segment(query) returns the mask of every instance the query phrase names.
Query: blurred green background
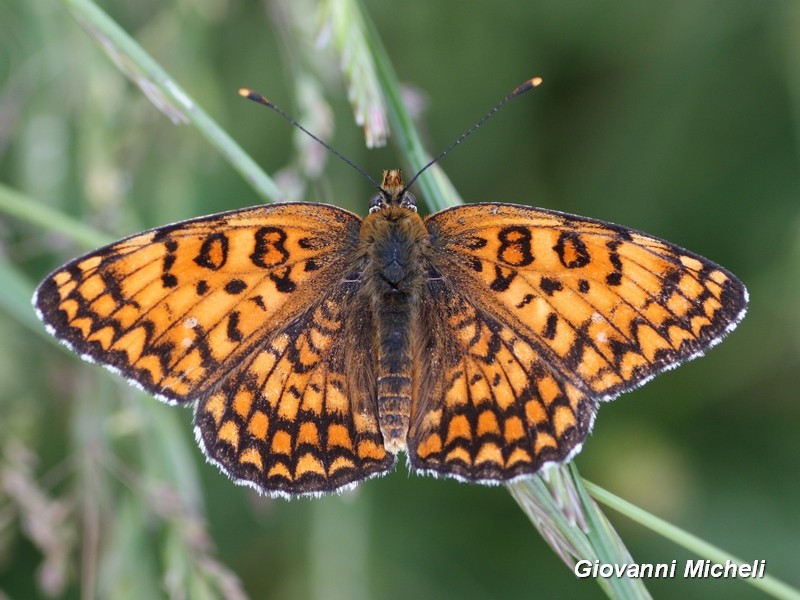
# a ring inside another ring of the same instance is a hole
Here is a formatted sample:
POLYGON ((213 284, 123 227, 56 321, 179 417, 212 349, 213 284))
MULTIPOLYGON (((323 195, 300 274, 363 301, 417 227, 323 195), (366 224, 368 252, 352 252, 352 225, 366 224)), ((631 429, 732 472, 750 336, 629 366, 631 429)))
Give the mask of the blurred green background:
MULTIPOLYGON (((604 407, 577 463, 585 477, 746 560, 767 559, 767 572, 800 586, 800 169, 800 4, 769 0, 625 0, 618 2, 503 1, 484 3, 363 0, 413 105, 430 151, 442 149, 514 86, 536 74, 545 85, 513 103, 441 163, 465 200, 527 203, 624 224, 673 241, 728 267, 748 284, 752 304, 747 318, 724 344, 697 360, 604 407)), ((265 499, 232 484, 204 461, 192 438, 190 411, 166 407, 50 343, 25 302, 37 281, 64 261, 88 250, 46 228, 0 213, 0 594, 9 597, 172 597, 331 598, 460 598, 603 597, 594 580, 577 580, 549 548, 503 488, 485 488, 407 475, 406 467, 343 496, 289 502, 265 499)), ((0 7, 0 183, 117 238, 150 226, 259 203, 256 193, 191 126, 173 126, 120 72, 60 2, 50 0, 5 0, 0 7)), ((305 199, 327 201, 363 214, 373 189, 349 167, 310 148, 287 123, 235 94, 241 85, 257 89, 300 118, 377 178, 384 167, 407 166, 394 148, 368 150, 347 102, 346 87, 334 48, 311 45, 327 24, 318 2, 199 0, 114 2, 102 5, 265 169, 305 199), (320 167, 323 173, 303 189, 297 182, 320 167)), ((763 597, 741 581, 676 579, 646 581, 655 597, 710 598, 763 597)), ((611 512, 610 517, 638 562, 682 562, 689 553, 611 512)))

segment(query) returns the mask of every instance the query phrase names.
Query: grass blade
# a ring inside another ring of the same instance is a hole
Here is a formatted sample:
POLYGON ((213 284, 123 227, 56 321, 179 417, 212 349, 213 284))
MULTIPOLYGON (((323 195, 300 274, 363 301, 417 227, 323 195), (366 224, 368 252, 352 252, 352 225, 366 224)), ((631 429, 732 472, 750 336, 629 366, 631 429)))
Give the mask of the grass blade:
POLYGON ((320 10, 323 26, 318 42, 318 46, 323 46, 329 37, 340 59, 340 68, 347 82, 348 88, 348 98, 353 110, 356 123, 364 128, 366 147, 371 148, 385 146, 389 132, 389 126, 386 107, 374 58, 369 51, 363 16, 358 6, 349 0, 327 0, 321 4, 320 10))
POLYGON ((150 101, 175 124, 190 123, 218 150, 255 190, 263 199, 275 201, 281 197, 280 190, 272 180, 200 106, 142 47, 94 3, 89 0, 62 0, 66 7, 86 31, 95 38, 122 73, 138 86, 150 101))
MULTIPOLYGON (((707 542, 692 534, 681 529, 590 482, 584 481, 585 486, 594 498, 600 502, 664 537, 708 560, 717 563, 724 563, 728 560, 738 564, 747 562, 707 542)), ((750 577, 742 578, 744 582, 758 588, 773 597, 785 600, 800 600, 800 591, 779 580, 771 575, 765 574, 763 578, 754 578, 750 577)))

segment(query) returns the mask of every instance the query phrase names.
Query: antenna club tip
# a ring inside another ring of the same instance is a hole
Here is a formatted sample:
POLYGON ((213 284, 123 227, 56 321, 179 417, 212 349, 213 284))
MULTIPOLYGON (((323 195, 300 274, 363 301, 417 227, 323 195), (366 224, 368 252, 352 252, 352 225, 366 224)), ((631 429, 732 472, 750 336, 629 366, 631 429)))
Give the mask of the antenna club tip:
POLYGON ((511 92, 511 98, 522 94, 542 84, 543 80, 542 78, 537 76, 530 79, 525 82, 519 86, 511 92))
POLYGON ((267 106, 272 106, 272 103, 266 98, 260 94, 248 88, 240 88, 238 91, 239 95, 250 100, 263 104, 267 106))

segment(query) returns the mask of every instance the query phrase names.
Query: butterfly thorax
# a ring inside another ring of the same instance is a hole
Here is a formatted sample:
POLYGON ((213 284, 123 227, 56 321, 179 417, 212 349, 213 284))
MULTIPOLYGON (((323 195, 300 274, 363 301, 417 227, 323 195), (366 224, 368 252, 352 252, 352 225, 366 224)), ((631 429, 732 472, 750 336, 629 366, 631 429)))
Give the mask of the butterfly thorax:
POLYGON ((379 421, 386 449, 394 453, 406 449, 406 438, 409 425, 412 396, 412 344, 415 334, 416 313, 427 267, 430 248, 429 234, 413 203, 413 197, 406 192, 400 193, 403 184, 398 171, 389 171, 384 174, 384 190, 388 192, 373 200, 370 214, 364 220, 361 231, 361 242, 366 261, 363 277, 363 291, 369 297, 374 327, 374 344, 378 360, 377 392, 379 421))

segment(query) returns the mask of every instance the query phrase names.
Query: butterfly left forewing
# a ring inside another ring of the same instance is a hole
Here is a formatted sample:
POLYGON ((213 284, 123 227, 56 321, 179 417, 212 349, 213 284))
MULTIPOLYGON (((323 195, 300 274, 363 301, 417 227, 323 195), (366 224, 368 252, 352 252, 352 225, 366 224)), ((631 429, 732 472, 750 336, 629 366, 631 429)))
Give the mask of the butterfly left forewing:
POLYGON ((34 305, 49 331, 86 359, 102 364, 162 399, 178 402, 189 401, 213 386, 258 344, 265 331, 280 327, 305 309, 320 291, 339 279, 356 244, 361 219, 336 207, 305 203, 290 203, 258 207, 189 220, 135 235, 75 259, 46 278, 35 292, 34 305))

